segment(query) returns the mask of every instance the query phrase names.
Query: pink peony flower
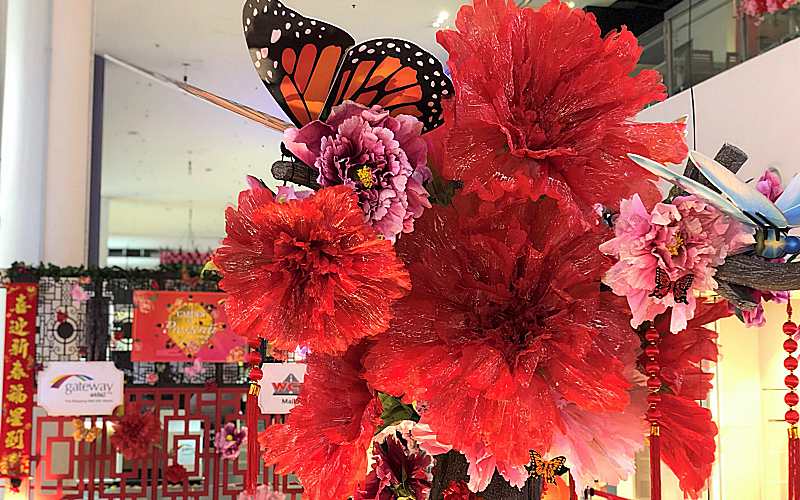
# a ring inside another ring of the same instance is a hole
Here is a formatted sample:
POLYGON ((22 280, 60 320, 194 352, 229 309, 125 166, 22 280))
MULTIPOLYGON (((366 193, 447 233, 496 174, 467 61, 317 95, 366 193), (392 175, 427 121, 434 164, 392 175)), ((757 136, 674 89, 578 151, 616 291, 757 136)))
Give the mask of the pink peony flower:
POLYGON ((783 192, 782 184, 780 176, 776 170, 772 169, 767 169, 756 184, 756 189, 773 202, 777 200, 783 192))
POLYGON ((601 251, 619 260, 606 274, 604 281, 618 295, 626 297, 633 314, 631 324, 635 327, 672 307, 671 332, 676 333, 686 328, 687 321, 693 317, 696 304, 692 290, 716 290, 715 267, 723 263, 726 257, 753 243, 752 234, 741 224, 729 218, 704 201, 694 196, 676 197, 671 204, 659 203, 649 213, 638 196, 634 195, 631 199, 622 201, 619 216, 615 225, 615 237, 599 247, 601 251), (672 291, 662 298, 650 296, 655 289, 656 268, 664 269, 672 282, 691 274, 694 278, 686 303, 677 302, 672 291))
POLYGON ((429 195, 422 185, 431 175, 427 164, 427 144, 421 136, 422 123, 414 117, 407 115, 390 116, 388 112, 377 106, 370 109, 351 101, 335 108, 326 122, 314 121, 299 129, 288 129, 284 135, 284 142, 288 149, 303 162, 319 171, 318 181, 323 187, 344 184, 350 186, 358 193, 360 205, 368 222, 381 234, 393 242, 398 234, 412 232, 415 219, 421 216, 425 208, 430 208, 429 195))
POLYGON ((215 439, 215 447, 218 453, 220 453, 222 458, 226 460, 235 460, 239 457, 243 444, 247 438, 247 428, 243 427, 238 430, 236 424, 229 422, 224 425, 216 434, 215 439))

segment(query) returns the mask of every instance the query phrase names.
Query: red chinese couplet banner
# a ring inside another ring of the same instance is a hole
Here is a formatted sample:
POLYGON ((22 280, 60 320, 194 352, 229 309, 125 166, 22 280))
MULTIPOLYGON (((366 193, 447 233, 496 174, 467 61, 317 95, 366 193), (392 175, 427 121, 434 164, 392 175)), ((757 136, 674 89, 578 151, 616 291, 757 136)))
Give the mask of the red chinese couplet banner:
POLYGON ((240 362, 244 359, 245 339, 227 328, 222 302, 226 294, 215 292, 134 291, 134 310, 132 361, 141 362, 187 362, 197 360, 208 362, 240 362))
POLYGON ((0 425, 0 477, 27 477, 30 471, 30 465, 35 367, 35 341, 38 289, 36 284, 11 284, 7 286, 4 353, 2 421, 0 425))

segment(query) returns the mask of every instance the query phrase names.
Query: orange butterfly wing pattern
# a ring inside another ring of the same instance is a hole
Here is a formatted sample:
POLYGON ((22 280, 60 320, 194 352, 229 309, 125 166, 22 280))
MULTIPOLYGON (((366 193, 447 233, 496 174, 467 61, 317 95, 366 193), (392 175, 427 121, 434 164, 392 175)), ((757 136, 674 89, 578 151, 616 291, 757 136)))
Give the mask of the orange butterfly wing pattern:
POLYGON ((265 86, 296 126, 300 127, 320 117, 325 109, 325 104, 346 51, 355 44, 354 38, 341 29, 325 22, 305 17, 276 0, 249 0, 243 6, 243 27, 248 48, 255 68, 265 86))
POLYGON ((423 122, 425 132, 437 127, 443 123, 441 104, 441 99, 451 96, 453 91, 452 81, 444 74, 443 66, 433 55, 411 42, 388 38, 367 41, 351 48, 347 52, 325 106, 326 111, 348 99, 366 106, 379 105, 394 115, 405 114, 415 116, 423 122))

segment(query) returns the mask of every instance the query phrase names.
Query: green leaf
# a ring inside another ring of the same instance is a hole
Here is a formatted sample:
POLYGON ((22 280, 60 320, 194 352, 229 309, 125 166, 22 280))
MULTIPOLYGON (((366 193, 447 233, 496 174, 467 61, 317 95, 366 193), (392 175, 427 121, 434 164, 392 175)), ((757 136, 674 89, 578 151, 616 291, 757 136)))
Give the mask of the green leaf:
POLYGON ((399 399, 387 394, 379 392, 378 396, 381 402, 383 409, 381 416, 383 423, 378 432, 389 426, 404 420, 408 420, 419 421, 419 416, 412 406, 402 403, 399 399))

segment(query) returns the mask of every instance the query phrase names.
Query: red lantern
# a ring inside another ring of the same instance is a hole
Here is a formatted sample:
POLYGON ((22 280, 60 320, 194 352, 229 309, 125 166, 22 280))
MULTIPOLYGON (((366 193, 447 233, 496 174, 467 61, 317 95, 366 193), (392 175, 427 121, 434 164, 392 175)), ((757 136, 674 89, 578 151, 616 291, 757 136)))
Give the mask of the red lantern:
POLYGON ((795 408, 800 400, 796 390, 798 386, 798 377, 793 373, 798 367, 798 359, 794 354, 798 348, 798 344, 793 338, 799 328, 791 319, 792 311, 791 302, 787 305, 787 320, 783 325, 783 332, 787 337, 783 344, 787 356, 784 360, 784 366, 789 372, 784 380, 788 390, 783 399, 789 408, 785 414, 785 421, 789 424, 788 435, 788 500, 800 500, 800 436, 797 425, 800 420, 800 414, 795 408))

